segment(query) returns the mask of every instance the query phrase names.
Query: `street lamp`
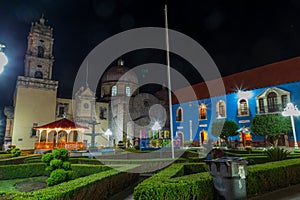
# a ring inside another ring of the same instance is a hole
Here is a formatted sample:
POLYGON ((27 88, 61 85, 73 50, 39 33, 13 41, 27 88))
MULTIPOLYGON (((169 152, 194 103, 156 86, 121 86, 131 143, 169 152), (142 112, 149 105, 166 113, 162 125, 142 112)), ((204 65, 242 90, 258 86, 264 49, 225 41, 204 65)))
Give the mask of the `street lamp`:
POLYGON ((2 49, 6 47, 4 46, 6 45, 0 44, 0 75, 3 71, 4 70, 4 66, 8 63, 8 60, 5 54, 2 49))
POLYGON ((297 149, 298 149, 298 145, 296 135, 295 127, 294 122, 294 118, 292 117, 297 116, 299 116, 300 115, 300 111, 298 110, 297 106, 292 103, 288 103, 286 107, 282 113, 283 116, 290 116, 291 120, 293 133, 294 141, 294 148, 297 149))
POLYGON ((110 144, 109 142, 110 142, 109 139, 109 138, 112 134, 111 130, 109 129, 107 129, 105 133, 105 135, 107 135, 108 144, 107 145, 109 148, 110 144))

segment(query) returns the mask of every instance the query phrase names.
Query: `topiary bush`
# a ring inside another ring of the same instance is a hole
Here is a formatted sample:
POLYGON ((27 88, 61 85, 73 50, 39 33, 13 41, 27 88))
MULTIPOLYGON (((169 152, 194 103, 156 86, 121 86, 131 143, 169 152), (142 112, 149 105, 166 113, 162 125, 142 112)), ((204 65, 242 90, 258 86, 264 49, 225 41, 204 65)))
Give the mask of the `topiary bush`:
POLYGON ((67 171, 63 169, 57 169, 53 171, 51 172, 53 173, 51 173, 49 178, 47 180, 47 185, 50 186, 56 185, 60 183, 67 181, 65 180, 70 180, 72 176, 72 171, 67 171))
POLYGON ((19 148, 15 148, 11 150, 11 153, 13 157, 17 157, 21 155, 21 150, 19 148))
POLYGON ((69 153, 66 149, 62 148, 59 148, 55 150, 54 149, 53 153, 44 154, 41 160, 47 164, 46 169, 46 171, 50 171, 51 172, 50 176, 47 181, 47 185, 51 186, 70 180, 72 177, 71 164, 72 163, 68 162, 69 158, 69 153))

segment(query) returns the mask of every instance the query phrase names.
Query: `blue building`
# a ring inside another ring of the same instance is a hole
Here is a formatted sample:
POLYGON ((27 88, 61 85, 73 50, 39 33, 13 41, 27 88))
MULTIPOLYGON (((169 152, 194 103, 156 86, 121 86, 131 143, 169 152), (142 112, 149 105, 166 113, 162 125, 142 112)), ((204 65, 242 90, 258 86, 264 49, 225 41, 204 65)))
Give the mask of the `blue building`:
MULTIPOLYGON (((281 113, 289 101, 296 105, 300 105, 300 57, 295 58, 278 62, 224 77, 221 79, 213 80, 208 83, 203 82, 192 86, 195 95, 190 94, 191 87, 178 90, 174 92, 173 109, 173 128, 174 136, 181 138, 181 145, 192 142, 196 145, 200 145, 209 139, 216 140, 218 139, 212 135, 211 130, 212 122, 220 120, 232 120, 236 122, 240 128, 244 127, 246 128, 250 127, 254 115, 281 113), (224 83, 223 91, 214 91, 214 95, 210 95, 207 84, 218 86, 220 82, 224 83), (179 101, 174 99, 180 99, 180 103, 179 101)), ((300 117, 294 117, 295 123, 296 136, 298 141, 298 145, 300 145, 300 117)), ((294 146, 294 140, 292 131, 284 137, 288 137, 289 146, 294 146)), ((264 143, 264 137, 258 136, 252 134, 252 141, 264 143)), ((238 136, 230 138, 233 140, 240 139, 238 136)))

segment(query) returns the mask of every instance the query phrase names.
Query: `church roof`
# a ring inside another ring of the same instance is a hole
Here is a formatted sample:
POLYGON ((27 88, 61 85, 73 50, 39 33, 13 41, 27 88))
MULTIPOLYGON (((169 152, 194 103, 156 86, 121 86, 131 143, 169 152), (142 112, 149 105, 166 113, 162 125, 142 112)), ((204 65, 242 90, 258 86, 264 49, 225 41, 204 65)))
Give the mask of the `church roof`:
POLYGON ((222 78, 196 84, 190 87, 186 87, 175 91, 175 97, 173 93, 173 104, 180 102, 185 102, 194 100, 207 98, 215 96, 219 96, 224 95, 222 88, 217 86, 223 82, 224 84, 226 94, 234 92, 238 89, 243 90, 250 90, 254 89, 282 84, 299 81, 300 79, 300 57, 296 57, 294 58, 266 65, 249 70, 227 76, 222 78), (214 89, 213 94, 210 94, 207 86, 209 83, 214 89), (194 94, 195 92, 196 96, 194 94))
POLYGON ((61 119, 56 121, 40 126, 34 128, 34 129, 39 130, 44 130, 48 129, 53 130, 68 130, 72 131, 73 130, 84 129, 88 129, 88 127, 83 126, 79 125, 72 121, 65 118, 63 118, 61 119))
POLYGON ((138 80, 136 74, 131 70, 123 65, 123 61, 119 59, 118 64, 119 65, 111 67, 110 69, 103 74, 101 81, 101 83, 110 82, 115 82, 122 81, 131 82, 137 84, 138 84, 138 80), (124 75, 126 76, 123 76, 124 75))

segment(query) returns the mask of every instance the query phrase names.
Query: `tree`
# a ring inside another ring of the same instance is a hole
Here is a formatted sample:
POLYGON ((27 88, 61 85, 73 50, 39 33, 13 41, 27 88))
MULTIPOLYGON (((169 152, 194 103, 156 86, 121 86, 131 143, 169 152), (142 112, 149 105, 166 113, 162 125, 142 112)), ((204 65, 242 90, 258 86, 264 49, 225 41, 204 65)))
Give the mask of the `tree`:
POLYGON ((71 165, 69 161, 68 163, 69 157, 69 153, 66 149, 62 148, 59 148, 55 150, 54 149, 53 153, 48 153, 42 156, 42 162, 44 162, 47 164, 46 171, 51 171, 50 176, 47 180, 47 184, 50 186, 58 184, 62 182, 68 181, 71 177, 72 176, 71 165))
POLYGON ((213 122, 212 127, 212 134, 217 137, 219 137, 225 140, 226 144, 228 144, 228 137, 237 135, 238 133, 236 132, 238 128, 238 124, 235 122, 231 120, 227 120, 223 121, 217 121, 213 122))
POLYGON ((253 134, 260 136, 265 136, 266 141, 268 141, 275 147, 277 147, 279 136, 284 135, 292 129, 291 124, 290 118, 286 117, 281 116, 283 115, 277 114, 269 114, 265 115, 257 115, 253 118, 251 126, 251 131, 252 129, 253 134))

